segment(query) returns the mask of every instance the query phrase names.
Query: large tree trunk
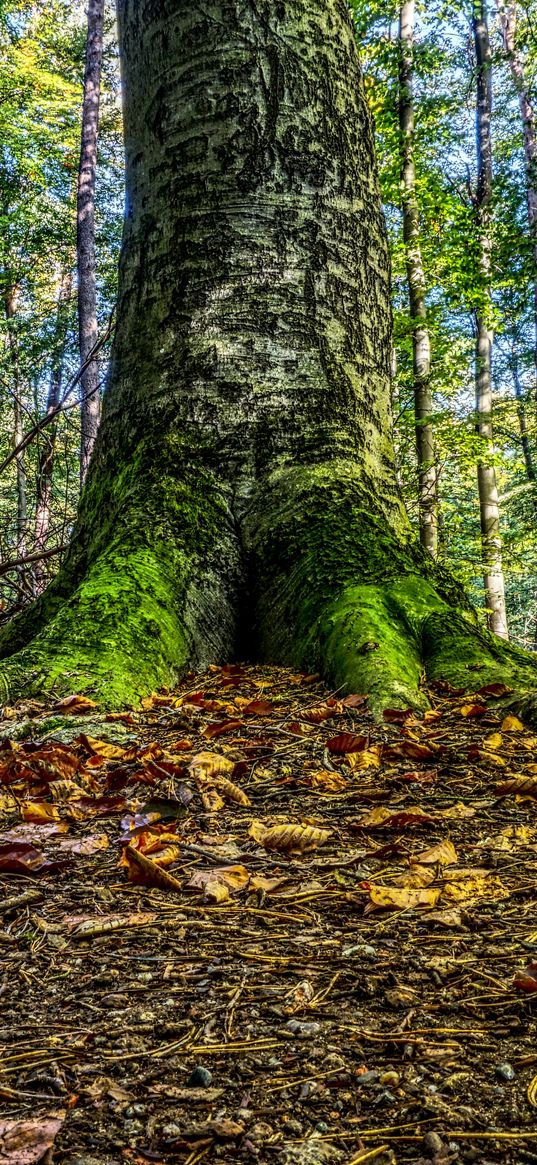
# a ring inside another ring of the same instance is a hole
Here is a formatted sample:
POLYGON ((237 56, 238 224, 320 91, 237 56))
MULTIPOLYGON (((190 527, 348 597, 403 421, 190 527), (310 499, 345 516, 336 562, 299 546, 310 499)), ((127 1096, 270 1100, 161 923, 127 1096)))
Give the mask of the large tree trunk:
MULTIPOLYGON (((7 344, 12 376, 13 425, 12 429, 14 450, 18 448, 23 436, 23 413, 22 390, 19 366, 19 353, 17 337, 13 328, 19 302, 20 288, 14 285, 7 289, 5 300, 5 308, 7 327, 7 344)), ((24 452, 19 452, 15 458, 16 472, 16 530, 15 559, 24 559, 27 552, 27 482, 26 465, 24 452)), ((21 600, 25 601, 32 592, 28 590, 28 584, 24 564, 17 568, 17 574, 21 600)))
POLYGON ((420 219, 416 191, 416 179, 414 157, 413 54, 415 0, 407 0, 400 6, 399 33, 399 126, 402 169, 401 179, 404 241, 412 332, 414 395, 418 473, 419 528, 421 545, 435 558, 438 546, 437 499, 437 470, 435 462, 434 434, 431 420, 433 401, 430 381, 431 369, 431 353, 425 294, 426 286, 420 243, 420 219))
POLYGON ((396 485, 390 418, 390 319, 388 255, 375 169, 372 133, 362 88, 347 0, 195 0, 165 0, 141 5, 122 0, 119 10, 126 107, 127 211, 121 263, 117 331, 102 424, 85 486, 72 548, 59 576, 28 614, 14 621, 1 640, 9 691, 71 688, 96 691, 110 706, 133 699, 189 667, 239 656, 320 668, 339 686, 370 692, 373 704, 423 702, 418 683, 427 654, 434 674, 468 679, 464 661, 481 664, 480 683, 506 672, 528 688, 537 672, 522 654, 481 633, 459 589, 413 541, 396 485))
MULTIPOLYGON (((490 322, 491 312, 490 286, 491 282, 491 239, 492 157, 491 120, 492 106, 492 63, 486 11, 486 0, 475 0, 472 20, 477 71, 476 84, 477 95, 476 115, 478 178, 474 203, 478 244, 478 260, 480 283, 479 303, 475 315, 476 337, 475 360, 475 375, 477 430, 486 445, 489 457, 493 450, 492 408, 493 403, 492 380, 492 353, 493 335, 490 322)), ((508 638, 498 495, 494 463, 484 456, 477 466, 484 586, 489 630, 503 638, 508 638)))
MULTIPOLYGON (((80 359, 82 365, 87 362, 98 341, 95 236, 95 198, 100 96, 100 80, 103 45, 104 0, 89 0, 80 157, 77 188, 77 254, 79 337, 80 359)), ((80 477, 83 484, 98 431, 100 415, 99 374, 98 360, 96 356, 86 367, 81 377, 81 426, 80 477)))

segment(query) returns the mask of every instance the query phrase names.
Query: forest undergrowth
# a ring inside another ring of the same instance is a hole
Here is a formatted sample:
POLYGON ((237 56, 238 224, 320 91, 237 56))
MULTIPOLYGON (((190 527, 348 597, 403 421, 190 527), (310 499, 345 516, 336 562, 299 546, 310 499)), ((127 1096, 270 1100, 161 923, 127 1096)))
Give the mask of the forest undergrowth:
POLYGON ((239 1162, 309 1165, 408 1162, 536 1162, 537 1085, 536 736, 511 712, 503 685, 479 686, 479 672, 470 672, 466 692, 440 682, 429 692, 432 708, 418 719, 412 711, 386 710, 383 725, 373 722, 364 697, 328 693, 318 679, 282 669, 233 665, 188 678, 177 690, 152 695, 138 711, 105 715, 86 697, 71 696, 55 705, 27 701, 3 710, 0 751, 1 996, 0 1155, 4 1165, 98 1165, 239 1162))

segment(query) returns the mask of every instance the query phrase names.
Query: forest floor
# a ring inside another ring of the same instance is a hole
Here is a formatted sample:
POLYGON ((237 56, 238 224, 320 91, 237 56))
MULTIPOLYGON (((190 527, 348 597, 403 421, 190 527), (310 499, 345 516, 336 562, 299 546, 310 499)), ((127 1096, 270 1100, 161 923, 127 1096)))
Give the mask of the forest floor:
POLYGON ((4 1165, 105 1165, 231 1162, 309 1165, 408 1162, 537 1162, 537 738, 497 702, 502 688, 479 689, 479 675, 469 675, 469 695, 437 687, 425 718, 388 710, 384 726, 375 725, 361 696, 339 700, 314 678, 279 669, 228 667, 191 678, 175 691, 151 697, 140 711, 107 717, 81 696, 47 706, 30 701, 4 710, 0 747, 0 959, 1 963, 0 1162, 4 1165))

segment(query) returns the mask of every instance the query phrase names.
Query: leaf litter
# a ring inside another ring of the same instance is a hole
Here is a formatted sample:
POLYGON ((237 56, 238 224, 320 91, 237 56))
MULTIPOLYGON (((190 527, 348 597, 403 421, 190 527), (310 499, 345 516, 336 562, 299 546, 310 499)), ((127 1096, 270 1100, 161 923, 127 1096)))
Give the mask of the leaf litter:
POLYGON ((1 970, 0 1159, 9 1165, 56 1160, 62 1165, 224 1162, 342 1162, 532 1162, 536 1157, 537 850, 535 737, 516 715, 502 711, 503 684, 463 693, 437 681, 427 714, 387 708, 382 726, 373 723, 364 696, 327 693, 318 678, 275 668, 228 665, 146 698, 139 709, 105 716, 90 699, 74 694, 51 707, 32 701, 5 710, 0 732, 0 950, 1 970))

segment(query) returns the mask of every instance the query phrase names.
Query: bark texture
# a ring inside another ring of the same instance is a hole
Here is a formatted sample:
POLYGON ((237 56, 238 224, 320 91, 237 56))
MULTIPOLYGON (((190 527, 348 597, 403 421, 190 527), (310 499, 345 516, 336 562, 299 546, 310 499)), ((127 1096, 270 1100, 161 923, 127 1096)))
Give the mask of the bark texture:
MULTIPOLYGON (((103 44, 104 0, 89 0, 80 157, 77 188, 77 250, 79 341, 81 365, 88 360, 98 340, 97 312, 95 232, 95 198, 100 98, 100 82, 103 44)), ((96 358, 88 364, 81 378, 81 429, 80 478, 84 481, 98 431, 100 415, 99 374, 98 360, 96 358)))
POLYGON ((416 178, 414 156, 413 55, 415 12, 415 0, 407 0, 400 6, 399 23, 399 125, 401 161, 401 190, 403 217, 403 226, 410 311, 413 326, 412 339, 418 482, 419 524, 421 545, 435 558, 438 547, 437 495, 437 470, 435 462, 434 434, 431 420, 433 401, 430 382, 431 366, 431 352, 429 331, 427 326, 426 283, 420 244, 420 218, 416 190, 416 178))
MULTIPOLYGON (((126 103, 127 207, 112 371, 72 546, 56 582, 0 638, 8 691, 72 688, 96 691, 109 705, 125 703, 188 668, 239 656, 321 668, 338 685, 371 691, 375 706, 395 700, 419 704, 425 622, 433 613, 443 627, 450 622, 450 603, 461 607, 469 636, 475 620, 461 593, 412 539, 397 489, 391 440, 389 267, 369 119, 363 94, 353 30, 346 0, 147 0, 120 0, 119 17, 126 103)), ((527 686, 537 672, 513 652, 502 663, 527 686)), ((483 668, 497 677, 498 660, 483 649, 483 668)), ((446 654, 456 654, 446 632, 446 654)))
MULTIPOLYGON (((475 314, 476 339, 475 368, 477 429, 491 454, 493 445, 492 410, 493 401, 492 382, 492 354, 493 334, 490 322, 491 310, 490 296, 492 231, 491 206, 493 172, 491 125, 492 103, 492 61, 485 0, 475 0, 473 12, 473 31, 477 71, 476 86, 476 117, 478 180, 474 203, 478 243, 478 260, 481 289, 481 299, 475 314)), ((485 596, 490 630, 502 638, 508 638, 502 556, 499 503, 495 467, 484 457, 477 467, 485 596)))

